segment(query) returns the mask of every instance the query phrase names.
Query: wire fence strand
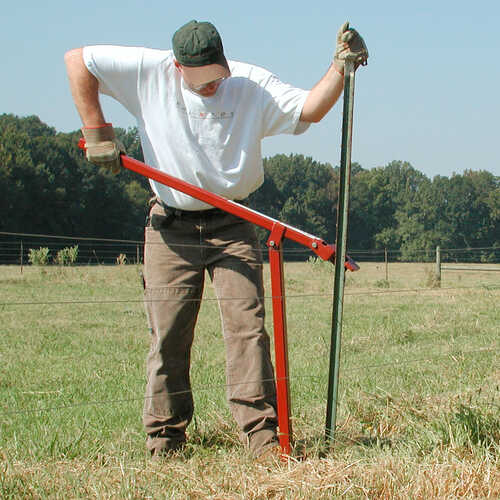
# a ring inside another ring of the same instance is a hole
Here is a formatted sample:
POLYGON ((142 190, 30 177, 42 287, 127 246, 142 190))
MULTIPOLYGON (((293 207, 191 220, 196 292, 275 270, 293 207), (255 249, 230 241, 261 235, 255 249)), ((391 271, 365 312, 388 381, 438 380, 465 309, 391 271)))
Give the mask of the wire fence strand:
MULTIPOLYGON (((240 297, 208 297, 185 299, 146 299, 142 298, 132 299, 121 299, 77 300, 13 301, 0 302, 0 306, 41 306, 50 305, 54 306, 61 305, 89 305, 149 303, 162 302, 212 302, 231 301, 246 300, 250 297, 240 297)), ((462 286, 460 287, 420 288, 384 290, 368 290, 352 292, 345 292, 344 296, 388 295, 393 294, 416 293, 438 293, 444 291, 478 290, 476 286, 462 286)), ((257 297, 259 300, 286 299, 319 298, 332 298, 334 293, 311 293, 309 294, 290 294, 266 296, 257 297)))
MULTIPOLYGON (((62 405, 40 408, 25 408, 0 412, 0 417, 6 417, 16 415, 25 415, 79 408, 87 406, 108 406, 118 404, 133 403, 150 399, 154 399, 155 396, 147 397, 135 397, 93 401, 83 401, 66 405, 62 405)), ((263 379, 243 382, 218 384, 208 384, 199 386, 181 391, 169 392, 168 396, 172 397, 181 395, 190 394, 197 392, 217 390, 266 382, 276 382, 284 380, 293 381, 303 379, 309 379, 320 380, 319 376, 302 374, 281 378, 263 379)), ((434 361, 437 359, 457 355, 467 356, 489 352, 495 353, 500 351, 499 347, 493 348, 482 348, 474 350, 455 352, 451 352, 438 355, 399 361, 388 363, 381 363, 363 366, 364 369, 376 369, 389 366, 406 366, 411 363, 419 363, 423 361, 434 361)), ((343 366, 342 371, 346 372, 358 371, 359 367, 347 367, 343 366)), ((58 390, 48 391, 43 392, 50 393, 58 393, 58 390)), ((32 391, 36 393, 41 391, 32 391)))
MULTIPOLYGON (((77 242, 88 250, 87 259, 99 260, 97 249, 102 259, 113 259, 117 251, 127 249, 136 253, 138 264, 143 256, 142 251, 143 241, 86 237, 43 235, 20 233, 0 232, 1 236, 12 237, 21 239, 21 263, 26 254, 30 246, 47 244, 56 240, 61 245, 77 242), (92 257, 90 251, 95 252, 92 257)), ((7 417, 49 413, 91 406, 107 406, 145 401, 145 397, 131 397, 78 402, 39 408, 22 408, 0 412, 0 417, 7 417)), ((386 363, 375 363, 363 366, 363 370, 375 370, 390 367, 400 368, 413 364, 424 363, 455 356, 472 356, 489 353, 496 354, 500 350, 496 345, 472 350, 455 350, 430 356, 394 360, 386 363)), ((6 301, 0 302, 1 307, 28 306, 59 306, 119 304, 137 304, 145 302, 144 297, 133 298, 56 300, 6 301)), ((382 295, 413 293, 440 293, 444 291, 473 290, 478 287, 462 287, 420 288, 346 291, 345 295, 351 297, 373 295, 382 295)), ((403 255, 401 250, 375 249, 377 250, 349 250, 350 255, 354 257, 359 256, 366 260, 377 260, 389 254, 393 257, 403 255)), ((257 381, 231 384, 206 384, 191 389, 168 394, 174 396, 190 393, 226 389, 231 386, 252 384, 256 382, 276 382, 275 378, 257 381)), ((441 249, 442 253, 447 252, 466 255, 478 256, 487 251, 496 256, 500 254, 500 247, 479 247, 481 248, 441 249)), ((0 241, 0 263, 3 258, 10 259, 18 255, 20 241, 0 241)), ((287 299, 301 299, 332 298, 334 293, 307 293, 297 294, 291 293, 281 297, 287 299)), ((245 300, 245 297, 225 297, 219 298, 203 297, 192 299, 181 299, 185 302, 202 301, 212 302, 245 300)), ((299 374, 288 378, 288 382, 308 379, 321 380, 320 376, 299 374)), ((358 366, 348 366, 344 358, 341 369, 345 374, 360 371, 358 366)), ((311 254, 310 250, 285 249, 285 253, 295 256, 311 254)), ((416 255, 433 255, 429 250, 423 249, 412 252, 416 255)), ((265 295, 261 300, 270 300, 278 297, 265 295)), ((172 299, 150 300, 150 302, 167 302, 172 299)), ((258 247, 255 251, 264 252, 268 249, 258 247)), ((58 391, 44 391, 48 393, 58 393, 58 391)), ((34 405, 40 404, 42 400, 37 400, 34 405)), ((492 401, 491 406, 500 407, 492 401)), ((127 360, 119 360, 120 364, 127 360)), ((195 245, 200 248, 204 245, 195 245)))
MULTIPOLYGON (((12 264, 24 260, 28 263, 30 247, 50 247, 56 252, 71 243, 78 243, 79 249, 78 263, 85 263, 93 265, 103 263, 115 263, 117 257, 122 253, 126 254, 137 263, 143 262, 144 254, 143 247, 145 241, 111 238, 101 238, 89 236, 79 236, 55 235, 0 231, 0 249, 0 264, 8 263, 12 264)), ((499 262, 500 258, 500 246, 490 246, 488 247, 442 248, 441 255, 444 261, 446 254, 454 256, 453 261, 457 255, 470 255, 473 262, 485 258, 489 261, 499 262)), ((348 249, 352 258, 368 261, 383 261, 385 257, 405 261, 405 252, 400 249, 392 249, 381 248, 377 249, 348 249)), ((291 259, 303 259, 307 257, 316 258, 312 250, 307 248, 289 248, 285 239, 283 253, 291 259)), ((435 255, 434 250, 423 248, 410 251, 412 256, 429 261, 433 259, 435 255)), ((201 244, 189 245, 171 245, 177 247, 189 247, 210 248, 210 246, 201 244)), ((268 247, 254 247, 253 251, 266 254, 268 247)), ((163 244, 161 243, 147 243, 151 244, 163 244)))

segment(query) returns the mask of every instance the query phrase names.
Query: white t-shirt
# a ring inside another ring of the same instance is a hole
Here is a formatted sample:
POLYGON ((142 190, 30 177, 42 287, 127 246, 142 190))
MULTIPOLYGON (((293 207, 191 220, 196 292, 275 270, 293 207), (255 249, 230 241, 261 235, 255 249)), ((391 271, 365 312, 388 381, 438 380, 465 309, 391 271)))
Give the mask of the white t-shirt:
MULTIPOLYGON (((261 154, 261 141, 264 137, 283 133, 298 134, 308 129, 308 124, 299 121, 303 105, 309 92, 296 88, 282 82, 267 70, 251 65, 228 60, 232 76, 221 83, 215 95, 207 98, 197 95, 186 86, 174 63, 173 51, 133 47, 105 46, 89 46, 84 48, 83 54, 86 67, 99 81, 99 91, 116 99, 136 118, 146 164, 209 191, 233 200, 244 199, 261 185, 264 177, 261 154)), ((152 190, 169 206, 187 210, 203 210, 211 207, 203 202, 151 180, 152 190)))

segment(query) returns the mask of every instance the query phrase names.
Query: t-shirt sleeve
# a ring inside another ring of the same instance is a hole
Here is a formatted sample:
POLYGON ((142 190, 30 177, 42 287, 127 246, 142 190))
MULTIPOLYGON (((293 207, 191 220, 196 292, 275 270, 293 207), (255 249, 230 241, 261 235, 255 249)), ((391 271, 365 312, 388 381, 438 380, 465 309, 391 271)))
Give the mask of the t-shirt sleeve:
POLYGON ((302 109, 309 92, 292 86, 282 82, 275 76, 271 75, 265 85, 263 91, 263 125, 264 137, 280 134, 300 134, 306 131, 309 125, 308 123, 300 122, 300 117, 302 109))
POLYGON ((142 55, 141 49, 136 47, 127 47, 99 45, 97 46, 88 46, 83 48, 83 56, 86 67, 99 80, 99 92, 111 96, 122 104, 128 111, 137 116, 139 110, 138 87, 138 79, 140 62, 142 55))

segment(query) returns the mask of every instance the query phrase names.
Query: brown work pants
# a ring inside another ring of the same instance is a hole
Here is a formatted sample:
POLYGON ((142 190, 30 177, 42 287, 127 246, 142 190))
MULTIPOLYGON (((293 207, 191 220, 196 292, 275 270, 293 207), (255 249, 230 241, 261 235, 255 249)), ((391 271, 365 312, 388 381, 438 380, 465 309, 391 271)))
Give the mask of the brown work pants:
POLYGON ((219 305, 226 351, 226 368, 227 396, 231 412, 239 427, 242 441, 255 452, 276 438, 277 415, 274 376, 270 353, 270 341, 264 325, 264 296, 262 274, 262 261, 253 225, 220 210, 192 213, 181 212, 171 218, 160 204, 156 202, 151 210, 145 236, 144 278, 145 284, 145 304, 151 335, 151 345, 147 360, 147 381, 143 420, 148 439, 147 446, 152 452, 179 448, 186 440, 185 431, 193 416, 193 402, 190 383, 190 352, 204 284, 205 269, 213 282, 219 305))

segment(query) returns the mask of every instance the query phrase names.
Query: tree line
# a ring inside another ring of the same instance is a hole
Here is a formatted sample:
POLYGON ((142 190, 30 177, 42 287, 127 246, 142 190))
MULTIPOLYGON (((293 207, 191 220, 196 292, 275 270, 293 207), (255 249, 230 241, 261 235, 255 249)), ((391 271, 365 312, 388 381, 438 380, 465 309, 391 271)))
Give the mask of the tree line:
MULTIPOLYGON (((78 145, 81 132, 62 133, 45 124, 37 116, 23 117, 4 113, 0 118, 0 231, 55 235, 136 240, 142 239, 144 223, 151 192, 147 179, 125 169, 117 176, 87 163, 78 145)), ((438 245, 445 248, 486 248, 482 260, 497 261, 500 256, 500 177, 486 171, 469 169, 462 174, 429 178, 404 161, 393 161, 384 166, 366 170, 356 163, 352 165, 348 245, 350 249, 367 250, 388 248, 400 251, 403 259, 417 259, 422 250, 432 250, 438 245)), ((252 208, 331 242, 335 239, 339 178, 339 168, 299 154, 278 155, 264 159, 265 181, 262 187, 250 196, 246 204, 252 208)), ((142 161, 142 152, 135 127, 127 130, 117 128, 116 132, 130 156, 142 161)), ((268 232, 259 231, 261 242, 264 246, 268 232)))

